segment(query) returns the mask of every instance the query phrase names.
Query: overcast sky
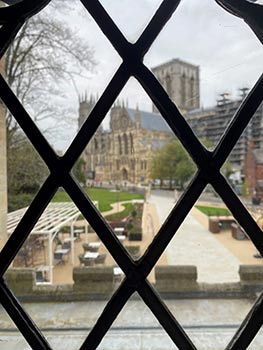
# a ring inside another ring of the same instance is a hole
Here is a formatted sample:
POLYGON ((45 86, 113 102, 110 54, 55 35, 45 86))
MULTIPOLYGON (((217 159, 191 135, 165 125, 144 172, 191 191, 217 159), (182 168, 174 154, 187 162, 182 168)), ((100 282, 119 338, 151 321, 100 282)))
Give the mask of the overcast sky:
MULTIPOLYGON (((150 68, 175 58, 179 58, 200 67, 201 99, 201 105, 205 107, 214 105, 219 94, 223 92, 229 92, 234 99, 238 94, 238 87, 252 87, 262 72, 262 59, 263 49, 258 39, 247 25, 242 20, 231 15, 218 6, 214 0, 182 0, 176 11, 154 43, 152 47, 145 57, 144 63, 150 68)), ((101 95, 109 80, 113 75, 120 64, 121 60, 92 18, 88 15, 84 15, 76 21, 74 16, 71 23, 85 39, 94 50, 94 55, 97 65, 93 72, 89 73, 89 79, 78 81, 78 91, 101 95)), ((134 42, 145 27, 160 4, 161 0, 101 0, 103 5, 129 40, 134 42)), ((151 102, 144 91, 135 80, 131 79, 124 89, 120 97, 129 101, 129 106, 135 108, 138 104, 140 109, 151 110, 151 102)), ((72 96, 72 100, 76 100, 76 96, 72 96)))

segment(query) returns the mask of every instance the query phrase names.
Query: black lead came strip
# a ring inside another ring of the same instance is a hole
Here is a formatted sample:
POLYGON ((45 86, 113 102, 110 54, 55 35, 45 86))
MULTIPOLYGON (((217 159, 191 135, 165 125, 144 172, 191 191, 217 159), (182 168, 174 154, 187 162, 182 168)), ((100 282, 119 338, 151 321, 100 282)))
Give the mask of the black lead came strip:
MULTIPOLYGON (((81 347, 81 350, 95 350, 126 303, 134 292, 137 291, 156 317, 179 349, 188 350, 196 349, 191 340, 149 283, 146 278, 173 237, 184 219, 207 184, 211 183, 230 209, 239 223, 243 226, 263 256, 263 241, 261 231, 220 173, 220 168, 233 148, 263 98, 261 77, 237 112, 214 152, 207 151, 196 137, 177 108, 170 100, 167 94, 154 76, 143 63, 143 57, 174 12, 181 0, 164 0, 148 25, 135 44, 129 43, 98 0, 80 0, 84 5, 122 58, 123 62, 64 156, 58 157, 33 122, 2 78, 0 79, 1 97, 49 168, 51 173, 0 254, 0 275, 3 275, 44 210, 59 186, 63 186, 85 217, 91 224, 107 248, 126 275, 125 279, 112 297, 81 347), (86 146, 128 80, 130 76, 135 76, 157 107, 198 167, 197 173, 182 197, 176 205, 141 259, 137 262, 133 261, 129 255, 114 235, 111 229, 92 204, 70 174, 71 168, 86 146)), ((0 30, 0 57, 6 49, 26 19, 35 14, 48 4, 49 0, 34 2, 27 0, 18 2, 9 0, 5 2, 14 5, 0 9, 0 23, 4 25, 0 30)), ((50 349, 49 344, 4 282, 0 280, 0 301, 32 348, 37 350, 50 349)), ((261 296, 228 346, 228 350, 246 349, 253 339, 262 324, 262 296, 261 296)), ((230 0, 218 0, 219 4, 229 5, 230 0)), ((231 0, 232 5, 241 1, 231 0)), ((258 31, 249 23, 258 36, 258 31)), ((243 6, 246 0, 242 0, 243 6)))

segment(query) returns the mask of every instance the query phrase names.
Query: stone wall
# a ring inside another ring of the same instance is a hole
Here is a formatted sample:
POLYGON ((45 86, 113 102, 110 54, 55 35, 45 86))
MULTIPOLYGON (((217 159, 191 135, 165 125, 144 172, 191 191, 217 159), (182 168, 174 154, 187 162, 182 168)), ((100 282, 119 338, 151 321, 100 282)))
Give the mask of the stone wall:
MULTIPOLYGON (((114 281, 113 271, 113 267, 75 267, 73 273, 74 285, 36 285, 35 271, 32 269, 9 269, 4 276, 7 283, 17 297, 25 301, 36 302, 51 302, 95 300, 108 300, 118 286, 120 281, 114 281)), ((181 298, 250 298, 254 298, 258 293, 262 291, 263 281, 263 266, 255 265, 242 265, 240 268, 240 281, 233 283, 210 284, 197 282, 197 270, 195 266, 158 266, 155 268, 156 282, 154 286, 161 296, 168 299, 181 298)), ((133 297, 136 297, 136 292, 133 297)))
MULTIPOLYGON (((6 155, 6 129, 5 112, 5 108, 2 102, 0 100, 0 250, 5 243, 7 239, 6 225, 7 215, 7 175, 6 160, 7 162, 6 155)), ((0 72, 3 73, 3 65, 4 59, 2 59, 0 66, 0 72)))
POLYGON ((156 266, 155 271, 156 287, 159 292, 172 292, 176 291, 181 292, 198 291, 197 276, 197 270, 196 266, 156 266))
POLYGON ((259 288, 263 288, 263 266, 261 265, 240 265, 239 270, 240 279, 240 283, 245 287, 250 287, 254 288, 254 286, 258 286, 259 288))
POLYGON ((33 294, 35 283, 36 285, 35 271, 34 269, 30 269, 12 268, 7 271, 4 276, 7 284, 12 290, 16 295, 23 296, 31 294, 33 294))
POLYGON ((113 291, 113 268, 109 266, 98 267, 84 268, 78 267, 74 268, 73 273, 73 279, 74 283, 73 288, 73 292, 80 294, 91 295, 96 296, 106 296, 110 295, 113 291))
POLYGON ((168 298, 180 297, 183 298, 192 298, 196 297, 203 298, 216 298, 239 297, 255 297, 256 293, 261 292, 263 285, 263 265, 241 265, 239 270, 240 282, 211 284, 207 283, 197 283, 197 271, 196 266, 187 266, 156 266, 155 271, 156 282, 155 286, 159 293, 168 298))

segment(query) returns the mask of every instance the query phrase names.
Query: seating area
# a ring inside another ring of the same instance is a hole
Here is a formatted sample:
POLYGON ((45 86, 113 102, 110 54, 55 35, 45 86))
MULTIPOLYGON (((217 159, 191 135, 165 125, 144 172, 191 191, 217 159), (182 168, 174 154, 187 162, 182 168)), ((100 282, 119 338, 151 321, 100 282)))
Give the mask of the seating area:
POLYGON ((60 248, 62 249, 57 249, 54 253, 54 265, 59 265, 57 264, 65 263, 67 261, 69 252, 70 252, 70 249, 66 249, 60 248))
POLYGON ((100 247, 100 242, 90 242, 88 243, 83 243, 82 245, 84 252, 83 254, 79 254, 79 259, 81 267, 82 266, 92 266, 102 264, 104 264, 106 259, 107 254, 105 253, 101 254, 98 252, 100 247))
MULTIPOLYGON (((81 235, 88 235, 88 224, 86 220, 82 220, 82 225, 76 225, 81 214, 79 210, 73 202, 51 202, 46 208, 37 222, 19 253, 14 261, 14 266, 25 267, 31 267, 36 269, 36 278, 40 283, 44 278, 52 285, 54 281, 53 276, 54 269, 67 264, 73 266, 76 253, 75 251, 74 242, 81 239, 81 235), (43 265, 48 267, 43 279, 38 269, 43 265)), ((8 235, 11 235, 26 212, 27 208, 23 208, 8 214, 7 223, 7 229, 8 235)))
MULTIPOLYGON (((82 218, 79 219, 80 213, 74 204, 69 202, 60 202, 58 203, 50 203, 44 212, 39 221, 32 231, 30 236, 20 251, 15 267, 32 267, 35 271, 35 280, 37 284, 52 284, 56 285, 73 283, 72 271, 76 267, 104 267, 115 266, 116 262, 112 256, 107 253, 107 249, 99 239, 98 236, 94 230, 89 230, 89 224, 82 218)), ((126 230, 122 222, 112 227, 116 236, 123 245, 128 239, 126 230)), ((21 210, 10 214, 8 220, 8 231, 11 235, 15 225, 24 214, 25 210, 21 210)), ((139 258, 138 251, 134 248, 128 249, 132 257, 137 260, 139 258)))
POLYGON ((106 259, 107 254, 106 253, 100 254, 99 253, 87 252, 89 253, 81 254, 77 257, 79 257, 80 265, 83 266, 91 266, 104 264, 106 259))
POLYGON ((67 262, 72 248, 72 244, 78 239, 75 237, 64 237, 66 233, 61 233, 59 232, 55 235, 54 240, 54 247, 53 260, 54 266, 67 262))
POLYGON ((36 283, 46 283, 48 282, 47 275, 48 271, 49 273, 49 266, 43 265, 39 266, 36 270, 36 283))
POLYGON ((84 252, 98 252, 100 246, 100 242, 92 242, 88 243, 83 243, 82 246, 84 250, 84 252))

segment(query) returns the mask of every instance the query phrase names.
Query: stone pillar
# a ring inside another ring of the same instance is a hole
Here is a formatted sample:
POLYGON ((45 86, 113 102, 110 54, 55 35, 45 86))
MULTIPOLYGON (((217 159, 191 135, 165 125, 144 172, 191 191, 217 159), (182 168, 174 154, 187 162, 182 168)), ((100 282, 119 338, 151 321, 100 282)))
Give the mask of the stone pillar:
POLYGON ((259 289, 262 290, 263 282, 263 266, 261 265, 240 265, 239 272, 240 278, 240 282, 242 286, 249 287, 257 286, 261 288, 259 289))
POLYGON ((5 278, 8 285, 11 289, 16 295, 17 296, 23 296, 34 293, 33 292, 33 290, 36 283, 35 273, 35 269, 23 268, 13 268, 8 270, 5 274, 5 278))
POLYGON ((97 266, 93 267, 75 267, 73 270, 73 274, 74 286, 73 288, 75 293, 84 294, 88 297, 91 295, 111 295, 113 291, 113 270, 112 266, 97 266))
MULTIPOLYGON (((5 111, 5 107, 0 100, 0 248, 1 250, 7 239, 6 220, 7 222, 7 168, 6 164, 7 160, 6 151, 6 126, 5 111)), ((4 67, 4 59, 2 58, 0 65, 0 71, 3 75, 4 67)))

